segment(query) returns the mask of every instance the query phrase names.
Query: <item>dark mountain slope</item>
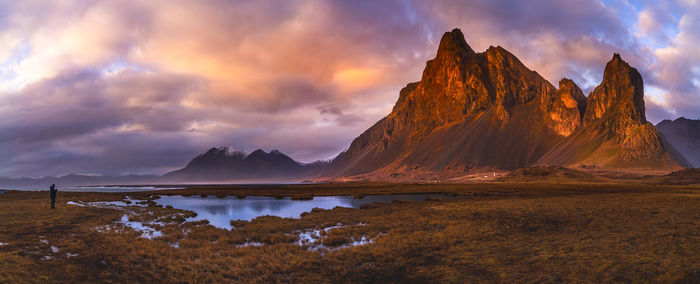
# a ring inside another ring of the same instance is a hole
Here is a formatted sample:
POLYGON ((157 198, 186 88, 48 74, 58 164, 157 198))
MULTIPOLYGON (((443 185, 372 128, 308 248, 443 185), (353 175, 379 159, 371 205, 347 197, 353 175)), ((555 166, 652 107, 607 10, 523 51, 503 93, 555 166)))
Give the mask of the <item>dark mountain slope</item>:
POLYGON ((700 120, 693 120, 682 117, 675 120, 665 120, 656 125, 656 127, 662 135, 667 144, 671 147, 672 154, 675 150, 674 156, 679 159, 685 159, 689 167, 700 168, 700 120))
POLYGON ((276 179, 296 179, 315 175, 327 166, 327 163, 320 162, 309 164, 302 164, 277 150, 273 150, 268 153, 259 149, 249 154, 229 147, 218 147, 209 150, 193 159, 185 168, 168 173, 163 176, 162 180, 167 182, 206 181, 243 180, 276 179))

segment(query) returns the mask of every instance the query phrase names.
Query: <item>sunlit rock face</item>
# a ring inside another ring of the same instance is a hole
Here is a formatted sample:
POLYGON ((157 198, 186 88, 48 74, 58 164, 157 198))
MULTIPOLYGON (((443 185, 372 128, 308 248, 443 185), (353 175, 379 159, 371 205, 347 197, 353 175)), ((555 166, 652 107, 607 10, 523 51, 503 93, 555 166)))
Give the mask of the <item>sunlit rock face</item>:
POLYGON ((552 102, 548 110, 550 121, 550 127, 557 133, 564 136, 568 136, 576 129, 581 126, 583 116, 586 106, 586 98, 581 90, 571 79, 564 78, 559 81, 559 87, 557 99, 552 102))
POLYGON ((644 101, 643 81, 639 72, 622 60, 619 54, 615 54, 612 59, 606 66, 602 83, 593 90, 588 99, 588 104, 584 118, 584 124, 590 124, 597 120, 602 119, 606 126, 617 134, 621 134, 626 131, 627 126, 632 125, 638 125, 646 123, 644 101))
MULTIPOLYGON (((611 60, 606 64, 603 80, 588 97, 585 104, 585 109, 581 126, 576 128, 567 138, 542 157, 537 163, 571 166, 588 166, 608 168, 631 168, 665 170, 679 169, 685 163, 670 154, 662 141, 658 131, 655 127, 646 121, 644 101, 643 81, 639 72, 623 60, 619 54, 615 54, 611 60)), ((567 88, 560 87, 560 92, 567 88)))
POLYGON ((627 161, 642 160, 660 160, 663 151, 657 130, 646 121, 645 114, 643 83, 642 77, 637 70, 621 59, 620 54, 615 54, 606 66, 602 83, 591 93, 588 99, 588 106, 584 118, 584 124, 588 125, 598 123, 604 128, 610 131, 615 135, 615 139, 622 145, 622 159, 627 161))
POLYGON ((570 80, 563 81, 563 89, 559 90, 537 73, 527 68, 512 54, 501 47, 491 47, 482 53, 477 53, 467 44, 461 31, 456 29, 443 35, 435 58, 427 62, 421 80, 403 88, 391 113, 354 140, 350 147, 335 160, 332 170, 337 175, 358 174, 382 169, 388 171, 409 168, 423 167, 428 170, 457 169, 462 171, 471 169, 488 168, 514 169, 527 165, 537 160, 549 148, 579 127, 585 106, 585 97, 577 86, 570 80))
POLYGON ((535 164, 546 164, 570 166, 591 164, 612 167, 673 168, 679 166, 673 159, 664 156, 664 147, 655 128, 646 122, 643 95, 643 82, 639 72, 622 60, 617 53, 606 66, 604 80, 587 98, 572 80, 565 78, 560 81, 558 89, 538 74, 524 66, 514 55, 501 47, 490 47, 485 52, 477 53, 468 45, 461 31, 456 29, 443 35, 435 58, 427 62, 420 81, 409 84, 400 91, 399 97, 391 113, 356 138, 347 150, 334 160, 327 174, 331 176, 371 174, 380 177, 399 173, 446 172, 451 175, 486 169, 514 169, 535 164))
POLYGON ((433 128, 453 122, 463 120, 469 115, 478 114, 491 109, 499 120, 507 120, 510 116, 510 110, 517 105, 524 105, 534 101, 544 113, 555 112, 542 118, 549 123, 554 131, 563 136, 571 132, 571 125, 579 126, 580 122, 580 104, 585 105, 585 97, 573 81, 567 80, 565 92, 559 93, 556 88, 535 72, 528 69, 512 54, 501 47, 491 47, 483 53, 475 53, 466 42, 460 30, 456 29, 443 35, 436 57, 427 62, 421 81, 417 83, 410 84, 400 93, 400 97, 388 118, 402 118, 400 122, 409 128, 423 132, 430 132, 433 128), (558 115, 564 109, 569 110, 566 115, 558 115))

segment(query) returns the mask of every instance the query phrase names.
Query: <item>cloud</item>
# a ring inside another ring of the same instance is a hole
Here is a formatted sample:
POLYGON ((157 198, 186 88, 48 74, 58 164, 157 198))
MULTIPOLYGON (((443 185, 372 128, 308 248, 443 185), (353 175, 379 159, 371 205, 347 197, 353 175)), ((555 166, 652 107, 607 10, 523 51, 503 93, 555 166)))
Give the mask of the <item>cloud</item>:
POLYGON ((0 3, 0 107, 0 175, 31 176, 85 172, 106 174, 133 173, 162 173, 181 166, 198 153, 216 145, 231 145, 248 151, 278 149, 304 162, 330 158, 348 146, 351 140, 388 113, 405 83, 419 81, 425 62, 433 57, 442 33, 458 26, 474 49, 481 52, 491 45, 500 45, 517 55, 525 64, 555 84, 562 76, 572 78, 587 92, 600 82, 605 63, 616 51, 642 72, 646 84, 656 89, 648 94, 648 114, 652 121, 671 115, 698 116, 698 72, 698 6, 694 2, 578 1, 535 0, 526 2, 473 0, 469 1, 444 0, 434 1, 394 0, 383 1, 163 0, 48 1, 30 0, 0 3))
POLYGON ((648 67, 649 71, 648 84, 666 91, 662 98, 664 111, 678 115, 696 119, 700 117, 700 2, 686 3, 688 12, 684 13, 676 23, 677 34, 671 38, 668 45, 653 50, 655 62, 648 67))
POLYGON ((423 9, 428 11, 436 17, 444 28, 459 27, 463 30, 468 43, 477 51, 482 51, 491 46, 500 45, 515 54, 528 67, 535 70, 548 80, 555 83, 563 77, 571 78, 584 87, 584 91, 589 91, 602 80, 603 67, 615 52, 621 53, 628 60, 635 59, 638 48, 633 36, 614 10, 597 1, 553 0, 519 1, 515 2, 502 0, 490 1, 485 0, 463 1, 447 0, 427 3, 421 2, 423 9))

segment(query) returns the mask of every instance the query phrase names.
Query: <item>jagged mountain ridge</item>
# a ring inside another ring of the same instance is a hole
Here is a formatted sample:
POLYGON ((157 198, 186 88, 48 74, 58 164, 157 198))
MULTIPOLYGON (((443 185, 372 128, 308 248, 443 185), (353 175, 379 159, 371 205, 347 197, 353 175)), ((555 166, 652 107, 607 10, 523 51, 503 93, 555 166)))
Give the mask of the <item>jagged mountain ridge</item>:
POLYGON ((331 175, 354 175, 380 170, 391 172, 420 168, 431 171, 448 168, 460 171, 483 168, 516 169, 533 163, 553 146, 581 125, 585 99, 579 87, 567 79, 561 80, 559 90, 534 71, 528 69, 513 55, 501 47, 491 47, 483 53, 476 53, 467 44, 460 30, 456 29, 443 35, 435 59, 427 62, 421 81, 409 84, 401 90, 399 98, 391 113, 354 140, 348 150, 340 154, 335 160, 331 168, 331 175))
POLYGON ((619 54, 614 54, 612 59, 606 64, 603 80, 588 96, 582 126, 578 128, 568 137, 554 147, 541 158, 536 164, 548 164, 575 167, 582 167, 593 166, 597 168, 636 168, 677 170, 681 168, 682 163, 670 155, 657 130, 654 126, 646 121, 645 113, 643 83, 641 74, 621 58, 619 54))
POLYGON ((603 82, 586 98, 573 81, 565 78, 560 81, 558 89, 534 71, 528 69, 513 55, 501 47, 492 47, 481 53, 476 53, 469 46, 460 30, 456 29, 443 35, 435 58, 427 62, 421 80, 403 88, 391 113, 364 132, 351 143, 350 147, 336 158, 327 173, 331 176, 343 176, 376 173, 380 176, 415 170, 461 172, 492 168, 510 170, 536 164, 549 164, 567 166, 580 166, 591 160, 607 159, 597 166, 679 168, 678 162, 668 155, 655 128, 646 122, 643 97, 643 82, 640 74, 615 54, 606 67, 603 82))
POLYGON ((298 162, 277 150, 273 150, 268 153, 260 149, 249 154, 231 147, 222 146, 220 147, 212 148, 190 161, 184 168, 165 174, 162 179, 170 181, 211 181, 234 180, 277 179, 293 179, 316 174, 328 164, 321 162, 306 164, 298 162))

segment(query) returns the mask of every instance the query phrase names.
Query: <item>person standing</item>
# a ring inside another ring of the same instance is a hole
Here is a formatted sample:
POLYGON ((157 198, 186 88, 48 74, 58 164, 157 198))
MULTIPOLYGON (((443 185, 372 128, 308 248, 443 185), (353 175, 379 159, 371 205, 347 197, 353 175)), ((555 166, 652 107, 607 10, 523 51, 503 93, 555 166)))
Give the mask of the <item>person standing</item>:
POLYGON ((54 209, 55 209, 55 205, 57 194, 57 189, 55 188, 55 184, 52 184, 50 187, 50 192, 51 204, 51 208, 54 209))

